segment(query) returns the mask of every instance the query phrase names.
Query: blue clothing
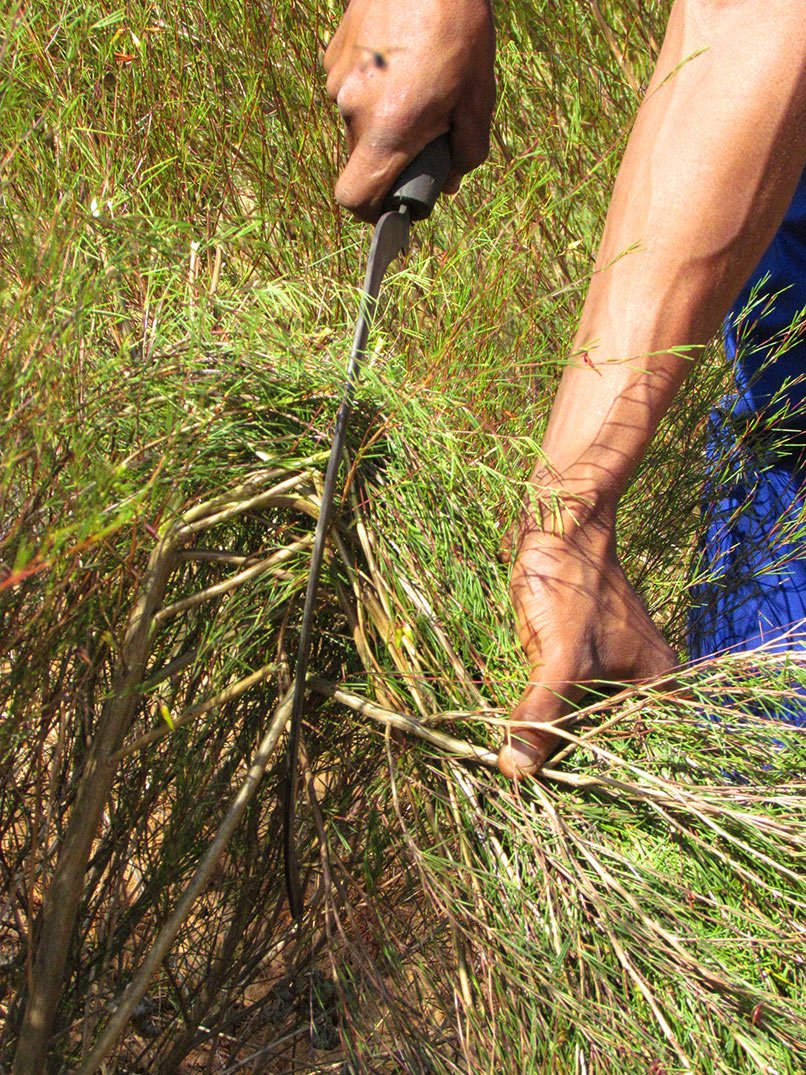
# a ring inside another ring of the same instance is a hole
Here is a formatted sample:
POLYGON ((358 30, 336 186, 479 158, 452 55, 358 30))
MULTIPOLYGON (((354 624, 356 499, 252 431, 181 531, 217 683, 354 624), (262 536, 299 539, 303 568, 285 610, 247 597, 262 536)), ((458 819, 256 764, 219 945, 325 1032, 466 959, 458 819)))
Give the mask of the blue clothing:
MULTIPOLYGON (((730 312, 725 325, 725 349, 734 369, 735 391, 711 413, 706 459, 701 557, 689 626, 689 656, 696 660, 728 649, 752 649, 761 645, 776 650, 806 649, 806 175, 805 171, 784 221, 730 312)), ((806 727, 806 697, 801 705, 788 707, 779 715, 806 727)))

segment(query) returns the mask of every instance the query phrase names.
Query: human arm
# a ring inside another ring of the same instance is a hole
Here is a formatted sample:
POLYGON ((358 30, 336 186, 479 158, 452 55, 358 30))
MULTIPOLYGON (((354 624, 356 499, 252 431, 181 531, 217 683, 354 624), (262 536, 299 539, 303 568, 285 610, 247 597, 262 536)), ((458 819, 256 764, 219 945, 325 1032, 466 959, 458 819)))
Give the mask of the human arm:
POLYGON ((711 338, 781 222, 806 160, 806 33, 801 5, 778 0, 676 0, 657 68, 629 139, 611 201, 596 266, 569 361, 555 400, 543 443, 543 458, 532 477, 533 497, 517 539, 511 591, 520 635, 531 669, 530 684, 512 715, 511 736, 499 755, 500 768, 511 776, 538 771, 558 738, 539 726, 568 714, 591 682, 635 681, 661 675, 676 661, 622 572, 614 549, 617 504, 659 424, 702 346, 711 338))
POLYGON ((336 187, 336 200, 364 220, 375 221, 384 198, 396 176, 433 138, 448 133, 453 167, 444 189, 449 193, 457 190, 462 176, 487 158, 491 115, 495 99, 494 66, 494 34, 490 0, 411 0, 403 5, 397 0, 352 0, 325 54, 328 92, 337 103, 346 127, 349 158, 336 187))

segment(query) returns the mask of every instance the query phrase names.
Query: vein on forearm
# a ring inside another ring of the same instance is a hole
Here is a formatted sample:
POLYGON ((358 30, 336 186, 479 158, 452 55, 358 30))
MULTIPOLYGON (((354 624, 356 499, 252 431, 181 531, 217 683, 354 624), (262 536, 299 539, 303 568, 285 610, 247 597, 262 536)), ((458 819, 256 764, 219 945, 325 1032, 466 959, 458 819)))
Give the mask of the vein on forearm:
POLYGON ((806 35, 795 5, 768 0, 717 4, 712 0, 678 0, 674 7, 656 71, 632 131, 615 186, 595 270, 568 365, 553 408, 543 446, 553 473, 571 488, 576 481, 617 500, 702 346, 711 338, 778 227, 803 169, 806 110, 806 35))

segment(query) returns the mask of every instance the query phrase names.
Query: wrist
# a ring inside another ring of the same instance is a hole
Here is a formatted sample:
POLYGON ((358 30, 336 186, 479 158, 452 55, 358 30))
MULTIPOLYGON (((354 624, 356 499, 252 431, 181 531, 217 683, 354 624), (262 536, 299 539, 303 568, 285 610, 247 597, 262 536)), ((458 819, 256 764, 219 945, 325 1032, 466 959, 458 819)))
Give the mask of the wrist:
POLYGON ((533 525, 529 528, 557 538, 570 539, 581 533, 598 534, 609 541, 615 532, 616 513, 621 493, 609 479, 594 469, 577 467, 561 475, 546 464, 541 463, 536 467, 527 484, 524 508, 533 525))

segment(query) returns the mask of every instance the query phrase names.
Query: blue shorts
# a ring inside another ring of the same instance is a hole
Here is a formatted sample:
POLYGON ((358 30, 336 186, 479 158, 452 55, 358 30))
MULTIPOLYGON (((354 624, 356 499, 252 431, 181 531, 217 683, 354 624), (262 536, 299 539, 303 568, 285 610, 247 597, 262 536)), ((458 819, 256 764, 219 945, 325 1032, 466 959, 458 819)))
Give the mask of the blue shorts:
MULTIPOLYGON (((735 391, 715 408, 710 417, 703 502, 703 531, 689 627, 689 656, 695 661, 725 650, 764 648, 779 650, 806 649, 806 171, 782 225, 730 312, 725 325, 725 347, 734 370, 735 391)), ((806 694, 801 704, 788 704, 778 715, 806 727, 806 694)))

